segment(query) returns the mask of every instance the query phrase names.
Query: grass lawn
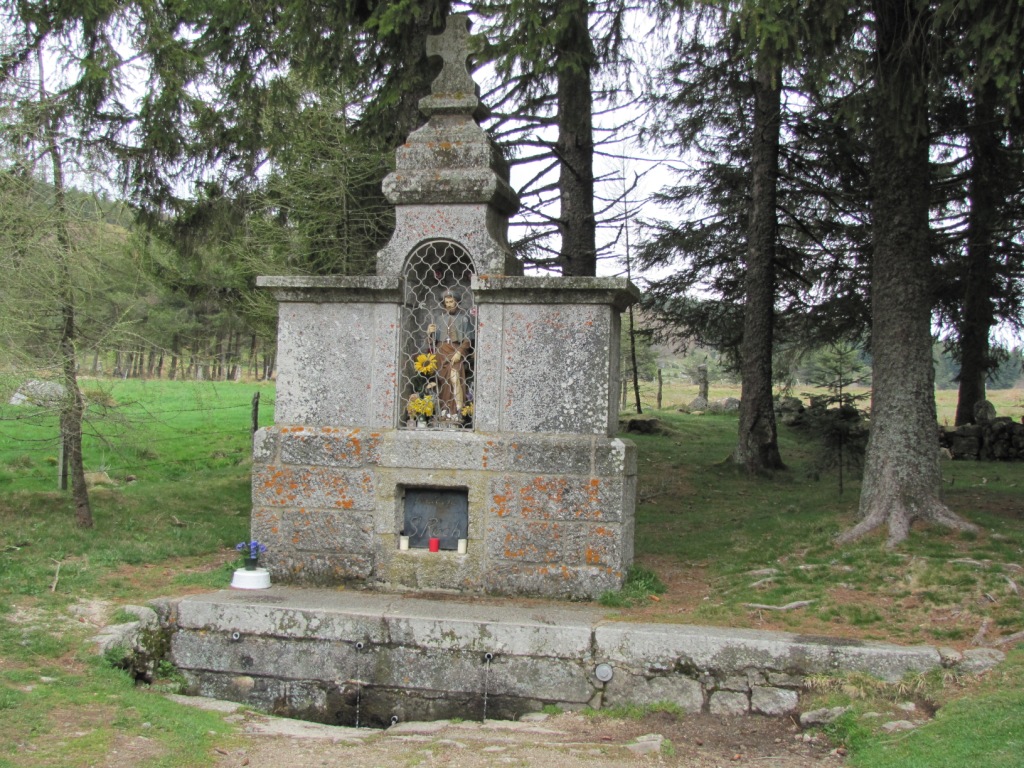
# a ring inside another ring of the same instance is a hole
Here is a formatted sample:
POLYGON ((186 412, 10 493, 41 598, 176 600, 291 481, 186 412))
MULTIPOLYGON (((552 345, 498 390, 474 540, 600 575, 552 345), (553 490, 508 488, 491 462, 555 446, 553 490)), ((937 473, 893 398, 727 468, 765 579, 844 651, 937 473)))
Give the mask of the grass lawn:
MULTIPOLYGON (((194 765, 212 763, 212 746, 231 743, 220 716, 183 710, 110 668, 91 652, 90 608, 112 613, 118 605, 225 586, 235 563, 233 545, 248 535, 250 402, 255 391, 262 393, 261 424, 272 421, 273 385, 184 382, 85 382, 91 401, 86 463, 90 471, 105 471, 114 484, 93 489, 94 530, 77 530, 68 495, 54 490, 55 418, 41 409, 0 407, 0 722, 0 766, 83 766, 103 763, 111 750, 147 744, 141 765, 194 765)), ((668 429, 665 435, 639 436, 640 490, 636 534, 637 562, 667 586, 660 595, 643 588, 608 611, 616 619, 766 628, 958 647, 999 642, 1024 628, 1024 465, 959 462, 943 463, 943 498, 956 511, 983 526, 980 534, 965 535, 920 526, 897 551, 884 550, 878 537, 838 550, 831 537, 854 521, 859 488, 853 479, 840 496, 834 472, 814 470, 821 449, 806 434, 782 428, 781 452, 790 469, 770 479, 744 477, 722 463, 735 440, 735 416, 682 414, 667 408, 656 413, 668 429), (747 604, 777 605, 811 600, 804 608, 782 612, 751 608, 747 604)), ((913 697, 927 707, 940 707, 937 719, 909 735, 883 736, 858 713, 895 707, 894 691, 850 682, 809 693, 813 702, 853 704, 853 712, 833 727, 834 738, 849 745, 853 765, 1014 766, 1024 728, 1024 652, 1015 652, 1007 663, 981 681, 956 680, 947 674, 913 682, 913 697)), ((688 402, 695 394, 678 388, 671 403, 688 402)), ((712 398, 736 393, 712 389, 712 398)))

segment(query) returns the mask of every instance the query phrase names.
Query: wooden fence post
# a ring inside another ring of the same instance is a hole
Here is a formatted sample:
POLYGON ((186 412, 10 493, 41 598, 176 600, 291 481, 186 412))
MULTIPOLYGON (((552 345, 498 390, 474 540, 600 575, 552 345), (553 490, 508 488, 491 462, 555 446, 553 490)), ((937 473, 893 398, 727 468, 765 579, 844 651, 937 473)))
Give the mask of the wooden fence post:
POLYGON ((259 406, 260 394, 258 391, 253 394, 252 403, 251 430, 253 436, 259 427, 259 406))

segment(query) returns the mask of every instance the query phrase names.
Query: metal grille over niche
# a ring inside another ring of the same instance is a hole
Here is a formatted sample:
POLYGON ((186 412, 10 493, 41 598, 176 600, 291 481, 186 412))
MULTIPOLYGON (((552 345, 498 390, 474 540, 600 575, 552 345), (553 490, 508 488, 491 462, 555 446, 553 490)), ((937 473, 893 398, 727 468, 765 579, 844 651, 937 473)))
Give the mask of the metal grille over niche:
POLYGON ((412 252, 407 262, 404 283, 404 307, 401 374, 402 410, 400 417, 403 427, 411 429, 472 429, 474 404, 474 349, 476 341, 477 319, 470 283, 474 270, 468 251, 456 243, 442 240, 425 243, 412 252))

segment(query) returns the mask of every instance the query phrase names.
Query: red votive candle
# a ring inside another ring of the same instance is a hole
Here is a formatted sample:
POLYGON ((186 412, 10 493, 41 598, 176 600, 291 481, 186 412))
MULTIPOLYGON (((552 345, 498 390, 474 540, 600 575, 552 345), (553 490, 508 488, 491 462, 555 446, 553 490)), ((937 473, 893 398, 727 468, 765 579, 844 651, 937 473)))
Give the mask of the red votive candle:
POLYGON ((432 552, 438 552, 440 547, 440 538, 430 538, 428 543, 429 551, 432 552))

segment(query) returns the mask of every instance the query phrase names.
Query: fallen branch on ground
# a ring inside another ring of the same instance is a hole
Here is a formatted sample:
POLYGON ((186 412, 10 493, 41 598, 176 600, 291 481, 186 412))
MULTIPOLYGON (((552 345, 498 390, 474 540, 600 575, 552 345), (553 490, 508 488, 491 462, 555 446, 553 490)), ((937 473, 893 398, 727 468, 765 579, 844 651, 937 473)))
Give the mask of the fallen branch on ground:
POLYGON ((1024 641, 1024 631, 1019 631, 999 640, 994 644, 1001 646, 1006 645, 1020 641, 1024 641))
POLYGON ((975 646, 981 645, 988 630, 992 622, 990 618, 985 618, 978 630, 972 639, 971 643, 975 646))
POLYGON ((743 603, 744 607, 756 610, 785 611, 794 610, 808 606, 816 602, 816 600, 804 600, 800 601, 796 601, 780 606, 776 606, 763 604, 749 603, 743 603))

